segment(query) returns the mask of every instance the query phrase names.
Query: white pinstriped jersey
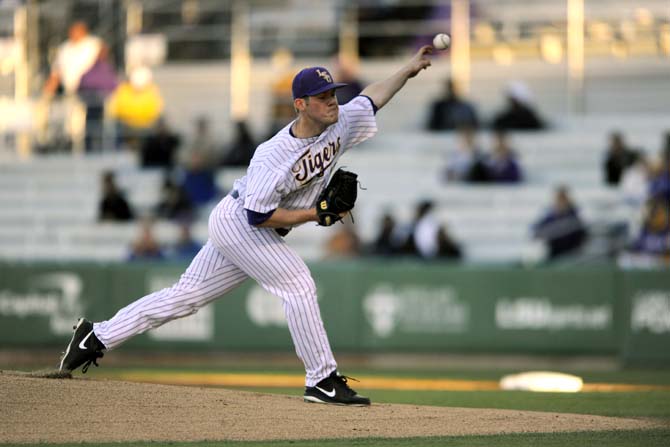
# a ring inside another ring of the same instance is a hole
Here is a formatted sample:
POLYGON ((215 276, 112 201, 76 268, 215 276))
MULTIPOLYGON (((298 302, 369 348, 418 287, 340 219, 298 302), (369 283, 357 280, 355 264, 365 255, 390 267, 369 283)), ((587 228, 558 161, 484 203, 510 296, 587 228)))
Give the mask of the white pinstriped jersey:
POLYGON ((368 97, 358 96, 348 103, 340 106, 338 122, 330 126, 319 136, 303 139, 294 137, 290 132, 291 123, 280 131, 272 138, 258 147, 245 176, 235 181, 234 188, 244 202, 244 208, 259 213, 267 213, 278 208, 293 210, 298 209, 308 209, 314 207, 318 196, 326 185, 340 156, 350 148, 373 136, 377 130, 372 102, 368 97))
POLYGON ((315 285, 307 266, 274 229, 250 226, 244 208, 260 213, 267 213, 277 208, 304 209, 313 207, 320 192, 325 186, 338 159, 345 151, 375 134, 377 129, 371 100, 360 96, 340 108, 338 123, 330 126, 318 138, 298 139, 289 134, 289 125, 257 149, 245 176, 234 183, 239 197, 227 195, 212 212, 209 221, 210 238, 175 285, 145 296, 121 309, 110 320, 94 323, 94 333, 107 349, 113 349, 132 337, 172 320, 193 314, 200 308, 225 295, 250 277, 256 281, 266 290, 282 299, 288 325, 298 355, 306 367, 306 386, 314 386, 337 368, 320 314, 315 285))

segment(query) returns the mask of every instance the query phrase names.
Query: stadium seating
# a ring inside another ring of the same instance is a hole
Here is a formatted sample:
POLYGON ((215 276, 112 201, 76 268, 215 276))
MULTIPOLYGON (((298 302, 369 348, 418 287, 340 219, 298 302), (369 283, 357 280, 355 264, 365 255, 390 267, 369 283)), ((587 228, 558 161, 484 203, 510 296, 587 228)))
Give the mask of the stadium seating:
MULTIPOLYGON (((467 262, 519 262, 534 246, 528 228, 549 203, 553 189, 559 183, 569 185, 586 221, 593 225, 627 220, 629 212, 620 199, 618 190, 602 185, 601 162, 607 135, 618 119, 593 119, 562 123, 560 128, 540 133, 513 133, 510 142, 518 152, 528 180, 519 186, 477 186, 442 182, 441 176, 449 155, 455 151, 457 137, 452 133, 401 132, 385 131, 344 156, 340 164, 358 172, 363 186, 355 212, 356 228, 363 242, 370 242, 376 233, 382 213, 391 212, 400 223, 409 221, 419 200, 428 198, 435 201, 440 217, 454 237, 463 244, 467 262)), ((100 173, 111 169, 136 210, 148 213, 158 201, 162 179, 161 171, 140 169, 134 155, 121 152, 110 153, 82 156, 56 155, 34 157, 30 161, 8 160, 0 164, 0 256, 5 259, 29 259, 119 261, 127 258, 128 248, 140 229, 137 223, 123 224, 97 223, 100 173)), ((304 257, 311 260, 323 257, 326 240, 337 230, 337 226, 325 229, 307 224, 294 230, 286 240, 304 257)), ((656 155, 664 120, 630 119, 621 118, 621 124, 628 141, 656 155)), ((164 245, 173 242, 179 233, 175 224, 160 221, 154 229, 158 238, 164 245)), ((244 174, 244 168, 220 170, 216 179, 222 190, 229 191, 235 179, 244 174)), ((194 237, 204 241, 207 237, 206 209, 194 227, 194 237)), ((483 132, 479 141, 485 149, 489 146, 489 135, 483 132)))

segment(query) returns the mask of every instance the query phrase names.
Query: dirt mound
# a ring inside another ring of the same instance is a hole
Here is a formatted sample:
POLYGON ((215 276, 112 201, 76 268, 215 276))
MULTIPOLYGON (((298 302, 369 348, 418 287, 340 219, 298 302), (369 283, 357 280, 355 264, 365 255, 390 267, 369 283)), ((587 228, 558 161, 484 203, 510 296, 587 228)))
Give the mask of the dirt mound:
POLYGON ((660 425, 652 421, 584 415, 498 410, 375 404, 368 408, 352 408, 304 403, 300 396, 281 396, 221 389, 160 385, 85 379, 49 379, 5 371, 0 374, 0 443, 53 442, 193 441, 202 440, 288 440, 329 438, 448 436, 521 432, 546 432, 652 428, 660 425))

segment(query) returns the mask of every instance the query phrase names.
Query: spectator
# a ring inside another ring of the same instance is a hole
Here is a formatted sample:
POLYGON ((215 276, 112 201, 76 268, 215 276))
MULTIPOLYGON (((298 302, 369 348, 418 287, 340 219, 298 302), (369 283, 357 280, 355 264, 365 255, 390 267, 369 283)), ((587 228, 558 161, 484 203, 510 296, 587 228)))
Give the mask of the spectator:
POLYGON ((248 166, 251 159, 255 151, 257 144, 254 140, 248 128, 246 121, 238 121, 236 124, 236 134, 233 141, 227 150, 222 163, 223 166, 239 166, 244 167, 248 166))
POLYGON ((462 250, 460 246, 450 235, 447 230, 446 226, 441 226, 438 230, 437 236, 438 248, 438 253, 437 257, 445 259, 458 260, 462 259, 462 250))
POLYGON ((272 56, 273 70, 277 75, 274 78, 275 80, 271 86, 272 98, 270 113, 270 127, 268 130, 268 138, 272 137, 278 131, 295 119, 295 113, 292 92, 292 82, 295 74, 292 67, 293 60, 293 56, 291 52, 284 48, 278 48, 272 56))
POLYGON ((291 85, 294 73, 286 76, 278 80, 272 87, 272 100, 270 126, 268 135, 273 135, 292 121, 295 117, 295 113, 292 100, 291 85))
POLYGON ((153 220, 150 218, 144 218, 141 223, 140 228, 140 233, 137 238, 132 244, 130 253, 128 257, 128 261, 154 261, 163 260, 165 257, 163 250, 154 235, 153 228, 153 220))
POLYGON ((661 158, 659 166, 654 171, 652 175, 649 187, 649 197, 656 199, 663 199, 670 202, 670 149, 666 147, 661 148, 660 158, 661 158))
POLYGON ((417 256, 424 259, 434 259, 441 258, 460 259, 461 255, 461 250, 457 243, 453 241, 447 232, 446 228, 438 221, 433 212, 434 205, 431 200, 423 200, 417 204, 412 222, 404 228, 394 232, 393 239, 401 240, 400 249, 396 252, 412 256, 417 256))
POLYGON ((187 149, 183 154, 185 158, 182 161, 183 168, 180 172, 181 179, 179 183, 187 195, 190 201, 197 207, 205 205, 218 198, 219 192, 216 184, 215 173, 215 169, 217 158, 215 152, 215 147, 213 139, 210 133, 209 118, 202 116, 195 120, 195 133, 187 149))
MULTIPOLYGON (((85 150, 90 151, 102 150, 102 140, 104 99, 116 86, 116 76, 107 59, 108 51, 101 40, 97 37, 89 34, 88 26, 83 21, 76 21, 68 28, 68 39, 58 47, 50 75, 44 86, 44 92, 49 98, 53 96, 61 85, 68 98, 76 98, 85 108, 85 150)), ((74 127, 74 122, 70 124, 74 127)))
POLYGON ((99 204, 99 221, 129 221, 133 219, 133 212, 129 204, 121 190, 117 187, 114 174, 108 171, 102 174, 102 189, 103 195, 99 204))
POLYGON ((361 255, 361 243, 353 225, 350 220, 346 220, 343 225, 338 225, 338 228, 334 235, 329 238, 326 245, 326 250, 328 254, 328 258, 338 258, 342 259, 347 258, 354 258, 361 255))
POLYGON ((561 186, 556 189, 555 194, 554 202, 551 208, 538 222, 533 225, 533 229, 534 237, 544 241, 547 246, 548 258, 552 260, 562 256, 574 253, 582 246, 586 239, 587 233, 585 226, 579 216, 578 210, 572 201, 566 187, 561 186))
POLYGON ((662 137, 661 156, 661 158, 666 160, 670 160, 670 131, 666 131, 662 137))
POLYGON ((610 134, 609 143, 605 160, 603 167, 604 169, 605 180, 608 185, 614 186, 618 185, 621 180, 624 171, 634 163, 637 151, 630 149, 625 143, 623 135, 619 132, 615 131, 610 134))
POLYGON ((132 70, 128 79, 120 84, 113 93, 108 104, 109 115, 117 121, 118 134, 123 142, 136 149, 141 148, 141 143, 149 132, 154 128, 163 111, 163 100, 157 85, 153 82, 151 70, 146 67, 139 67, 132 70))
POLYGON ((648 204, 646 208, 643 220, 643 224, 640 232, 633 244, 632 251, 639 254, 649 255, 662 258, 666 260, 670 260, 670 201, 662 199, 652 199, 648 204))
POLYGON ((506 99, 507 103, 504 109, 499 112, 494 118, 493 123, 493 128, 501 130, 537 130, 545 128, 545 124, 534 109, 532 104, 530 91, 525 84, 518 82, 514 82, 509 85, 506 92, 506 99))
POLYGON ((194 122, 194 132, 190 140, 182 154, 181 161, 182 164, 189 165, 195 159, 201 159, 203 163, 209 166, 213 166, 219 162, 219 158, 213 136, 211 135, 209 118, 205 116, 199 116, 194 122))
POLYGON ((649 188, 651 176, 651 167, 644 153, 640 152, 634 154, 634 161, 632 165, 625 170, 618 186, 621 196, 621 198, 627 212, 626 222, 629 233, 636 233, 641 226, 642 210, 649 196, 649 188))
POLYGON ((203 243, 195 240, 192 236, 190 224, 186 222, 182 222, 180 225, 180 232, 178 240, 169 250, 169 257, 174 260, 183 261, 188 261, 192 260, 202 247, 203 243))
POLYGON ((96 152, 102 151, 105 140, 104 117, 106 99, 113 91, 117 85, 117 78, 114 70, 108 60, 108 51, 106 47, 103 47, 99 54, 98 58, 92 67, 82 76, 78 90, 79 97, 86 107, 85 132, 85 146, 87 151, 96 152))
POLYGON ((484 157, 476 141, 476 131, 472 128, 463 128, 459 130, 459 143, 456 154, 449 159, 447 164, 446 177, 447 181, 482 182, 487 182, 489 179, 488 169, 485 163, 484 157))
POLYGON ((191 221, 194 216, 194 212, 193 205, 185 191, 178 185, 174 183, 170 177, 166 175, 162 187, 160 200, 156 207, 156 213, 157 217, 168 218, 166 219, 181 221, 191 221))
POLYGON ((186 193, 190 201, 196 206, 203 206, 218 198, 219 192, 216 184, 215 173, 204 157, 204 152, 192 151, 190 160, 188 164, 181 174, 182 174, 181 186, 186 193))
POLYGON ((76 21, 69 26, 68 33, 68 39, 58 47, 50 75, 44 86, 45 94, 54 95, 60 85, 66 94, 75 94, 78 90, 81 78, 94 64, 98 58, 103 47, 102 41, 97 37, 89 34, 88 26, 83 21, 76 21))
POLYGON ((632 163, 623 173, 618 185, 621 192, 624 203, 632 207, 637 211, 641 209, 648 197, 650 180, 652 172, 650 164, 647 159, 646 155, 642 152, 633 152, 632 163))
POLYGON ((346 83, 347 85, 336 90, 336 94, 339 106, 347 103, 357 96, 358 96, 365 86, 363 82, 357 77, 355 67, 353 63, 345 59, 340 59, 337 64, 336 82, 342 83, 346 83))
POLYGON ((142 144, 141 151, 141 167, 148 168, 158 167, 168 169, 172 169, 175 164, 175 155, 180 144, 180 137, 170 129, 165 119, 161 117, 158 121, 155 133, 149 135, 142 144))
POLYGON ((487 162, 488 173, 491 181, 498 183, 520 183, 523 179, 522 170, 516 158, 515 152, 511 149, 505 131, 499 130, 494 133, 494 142, 493 151, 487 162))
POLYGON ((449 79, 442 97, 433 102, 431 105, 429 117, 427 125, 427 129, 432 131, 451 130, 463 128, 469 128, 476 129, 479 125, 479 121, 476 110, 473 104, 460 97, 456 88, 453 80, 449 79))
POLYGON ((380 230, 373 243, 370 249, 371 254, 381 256, 392 256, 400 253, 402 248, 402 241, 398 234, 398 230, 394 217, 389 213, 385 213, 382 217, 380 230))
POLYGON ((433 213, 434 205, 432 201, 428 200, 424 200, 418 204, 409 241, 407 247, 409 253, 416 255, 424 259, 433 259, 440 258, 461 259, 461 250, 458 244, 451 239, 447 232, 445 227, 441 224, 433 213))

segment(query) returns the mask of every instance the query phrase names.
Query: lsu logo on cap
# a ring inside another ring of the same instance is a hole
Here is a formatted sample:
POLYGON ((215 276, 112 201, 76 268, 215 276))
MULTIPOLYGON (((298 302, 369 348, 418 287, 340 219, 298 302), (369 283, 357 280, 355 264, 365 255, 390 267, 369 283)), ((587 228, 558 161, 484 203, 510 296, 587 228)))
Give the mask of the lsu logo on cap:
POLYGON ((326 71, 322 71, 318 69, 316 69, 316 72, 319 77, 323 78, 326 82, 330 83, 334 82, 332 80, 332 78, 328 72, 326 71))

